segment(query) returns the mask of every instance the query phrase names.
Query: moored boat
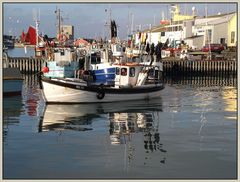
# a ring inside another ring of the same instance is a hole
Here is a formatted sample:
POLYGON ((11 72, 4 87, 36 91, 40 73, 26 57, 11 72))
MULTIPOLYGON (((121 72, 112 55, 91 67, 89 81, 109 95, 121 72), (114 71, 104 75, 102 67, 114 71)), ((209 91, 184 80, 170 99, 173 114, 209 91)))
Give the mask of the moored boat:
POLYGON ((137 100, 154 98, 160 96, 160 92, 164 87, 162 80, 162 63, 155 63, 154 64, 146 65, 136 63, 114 64, 116 68, 115 75, 115 79, 113 83, 107 84, 100 83, 89 80, 84 80, 76 78, 49 78, 43 77, 41 80, 41 84, 43 95, 45 102, 50 103, 86 103, 107 102, 111 102, 131 100, 137 100))
POLYGON ((22 89, 23 79, 21 75, 20 70, 17 68, 3 68, 3 94, 4 96, 21 95, 22 89))

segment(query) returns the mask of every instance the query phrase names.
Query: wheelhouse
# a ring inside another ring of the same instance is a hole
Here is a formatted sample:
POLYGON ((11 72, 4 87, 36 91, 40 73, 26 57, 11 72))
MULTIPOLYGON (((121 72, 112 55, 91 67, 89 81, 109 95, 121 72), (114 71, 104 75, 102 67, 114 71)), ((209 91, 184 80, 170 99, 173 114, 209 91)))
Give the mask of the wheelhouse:
POLYGON ((160 82, 162 79, 162 72, 159 66, 150 66, 138 64, 123 64, 119 65, 114 65, 116 66, 115 77, 115 87, 129 87, 140 86, 146 84, 153 84, 160 83, 160 82))

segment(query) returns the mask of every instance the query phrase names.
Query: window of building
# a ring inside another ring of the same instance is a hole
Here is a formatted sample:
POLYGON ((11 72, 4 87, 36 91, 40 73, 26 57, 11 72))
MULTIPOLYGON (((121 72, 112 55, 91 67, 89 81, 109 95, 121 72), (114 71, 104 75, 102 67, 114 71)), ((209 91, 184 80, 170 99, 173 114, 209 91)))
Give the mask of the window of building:
POLYGON ((235 32, 233 30, 231 33, 231 43, 234 43, 235 41, 235 32))
POLYGON ((62 50, 60 53, 61 56, 64 56, 65 54, 64 50, 63 52, 62 50))
POLYGON ((165 32, 161 32, 161 36, 165 36, 165 32))
POLYGON ((221 44, 225 44, 225 38, 220 38, 220 42, 221 44))
POLYGON ((133 67, 131 67, 129 71, 130 78, 131 77, 135 77, 135 68, 133 67))

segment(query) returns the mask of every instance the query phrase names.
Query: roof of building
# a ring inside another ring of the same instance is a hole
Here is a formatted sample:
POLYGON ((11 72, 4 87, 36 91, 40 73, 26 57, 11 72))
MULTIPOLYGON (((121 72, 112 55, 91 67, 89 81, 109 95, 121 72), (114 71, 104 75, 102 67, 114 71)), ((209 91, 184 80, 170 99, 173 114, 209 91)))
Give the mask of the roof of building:
POLYGON ((204 35, 195 35, 197 36, 193 36, 185 38, 186 39, 192 39, 202 37, 204 35))
MULTIPOLYGON (((227 22, 228 21, 236 14, 236 12, 232 12, 230 13, 229 13, 217 15, 208 16, 207 18, 205 17, 195 17, 195 26, 199 26, 206 25, 206 22, 209 25, 215 25, 227 22)), ((169 25, 159 25, 155 26, 150 29, 149 28, 142 31, 140 32, 148 32, 150 31, 154 33, 155 32, 162 32, 166 31, 168 27, 180 26, 184 21, 188 21, 193 19, 188 19, 188 20, 173 22, 169 25)))
POLYGON ((78 40, 74 41, 74 45, 82 45, 80 44, 84 45, 87 45, 89 42, 83 39, 76 39, 78 40))
POLYGON ((199 26, 206 25, 206 23, 209 25, 215 25, 228 22, 234 15, 235 14, 227 14, 223 16, 218 15, 220 16, 216 17, 218 16, 204 18, 196 20, 195 23, 195 25, 201 25, 199 26))
MULTIPOLYGON (((235 12, 232 12, 228 13, 220 14, 208 16, 208 18, 215 18, 218 17, 216 18, 225 16, 229 15, 233 15, 237 13, 235 12)), ((202 17, 205 18, 206 18, 206 16, 202 17)), ((200 18, 202 18, 201 16, 200 18)))

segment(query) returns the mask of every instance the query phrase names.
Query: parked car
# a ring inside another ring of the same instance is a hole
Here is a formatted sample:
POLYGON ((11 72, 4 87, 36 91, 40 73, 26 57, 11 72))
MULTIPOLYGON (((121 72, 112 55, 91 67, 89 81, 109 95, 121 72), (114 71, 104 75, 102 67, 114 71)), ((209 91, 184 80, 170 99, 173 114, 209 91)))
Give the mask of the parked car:
POLYGON ((224 50, 224 46, 221 44, 209 44, 211 45, 207 44, 202 48, 203 53, 204 52, 209 52, 209 47, 212 52, 215 52, 222 53, 220 52, 224 50))

